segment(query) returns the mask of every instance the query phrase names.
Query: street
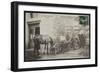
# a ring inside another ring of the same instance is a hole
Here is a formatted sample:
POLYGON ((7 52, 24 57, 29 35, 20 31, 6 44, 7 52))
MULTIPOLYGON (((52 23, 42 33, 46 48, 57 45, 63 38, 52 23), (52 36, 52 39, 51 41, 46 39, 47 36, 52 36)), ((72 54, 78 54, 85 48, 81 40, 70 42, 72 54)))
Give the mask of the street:
POLYGON ((25 58, 26 56, 25 61, 29 61, 40 60, 45 60, 58 59, 76 59, 80 58, 78 59, 85 58, 89 58, 89 49, 78 49, 76 50, 70 50, 70 51, 59 54, 53 55, 45 55, 47 54, 43 55, 40 55, 40 58, 35 59, 34 56, 33 50, 31 50, 27 51, 26 55, 25 58))

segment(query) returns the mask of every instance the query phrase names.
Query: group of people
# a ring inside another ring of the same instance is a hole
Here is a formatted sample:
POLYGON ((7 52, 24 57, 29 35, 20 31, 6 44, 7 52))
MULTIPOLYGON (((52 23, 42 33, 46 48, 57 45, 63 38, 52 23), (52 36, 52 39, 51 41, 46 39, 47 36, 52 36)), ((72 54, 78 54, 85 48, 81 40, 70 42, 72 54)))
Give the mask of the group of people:
POLYGON ((55 40, 49 36, 41 35, 43 36, 36 34, 38 35, 35 35, 33 40, 34 44, 34 54, 38 55, 36 56, 45 55, 54 55, 66 52, 66 51, 78 49, 85 48, 86 43, 86 39, 85 34, 76 34, 72 36, 69 36, 72 34, 66 34, 66 36, 63 36, 66 38, 62 40, 61 41, 59 37, 59 41, 54 42, 56 41, 55 40))

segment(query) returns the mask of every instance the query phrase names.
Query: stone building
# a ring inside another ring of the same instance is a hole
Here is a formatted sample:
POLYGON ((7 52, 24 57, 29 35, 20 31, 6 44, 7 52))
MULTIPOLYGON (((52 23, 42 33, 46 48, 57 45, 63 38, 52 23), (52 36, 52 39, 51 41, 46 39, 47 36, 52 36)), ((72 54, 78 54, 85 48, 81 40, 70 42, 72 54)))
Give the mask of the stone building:
POLYGON ((76 32, 76 33, 80 31, 81 30, 83 30, 83 32, 86 28, 89 35, 89 25, 84 27, 81 25, 80 26, 79 19, 79 15, 75 15, 63 14, 57 14, 41 13, 26 13, 25 16, 26 16, 25 19, 25 43, 26 49, 32 48, 34 46, 32 40, 30 39, 33 39, 34 35, 38 33, 38 34, 47 35, 48 35, 54 39, 58 36, 64 36, 68 33, 66 32, 76 32))

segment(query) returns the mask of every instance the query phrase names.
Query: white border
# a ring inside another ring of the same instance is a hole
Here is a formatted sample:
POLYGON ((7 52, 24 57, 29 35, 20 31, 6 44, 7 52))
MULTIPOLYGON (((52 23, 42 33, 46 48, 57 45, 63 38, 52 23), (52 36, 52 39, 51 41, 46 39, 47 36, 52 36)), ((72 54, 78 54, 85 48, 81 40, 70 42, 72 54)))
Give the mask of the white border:
POLYGON ((19 44, 18 49, 18 68, 30 68, 43 67, 58 66, 66 66, 64 65, 68 66, 73 65, 78 65, 91 64, 95 64, 95 10, 93 9, 83 9, 79 8, 81 9, 75 8, 69 8, 55 7, 39 6, 33 6, 35 5, 29 6, 19 5, 18 8, 18 22, 19 20, 18 25, 18 36, 19 34, 18 39, 18 46, 19 44), (49 12, 57 12, 72 13, 84 13, 91 14, 91 20, 90 18, 91 23, 90 21, 91 25, 91 54, 90 52, 91 56, 91 59, 71 60, 67 60, 51 61, 43 61, 39 62, 41 61, 31 62, 24 62, 24 13, 25 9, 27 11, 41 11, 46 12, 44 11, 49 12))

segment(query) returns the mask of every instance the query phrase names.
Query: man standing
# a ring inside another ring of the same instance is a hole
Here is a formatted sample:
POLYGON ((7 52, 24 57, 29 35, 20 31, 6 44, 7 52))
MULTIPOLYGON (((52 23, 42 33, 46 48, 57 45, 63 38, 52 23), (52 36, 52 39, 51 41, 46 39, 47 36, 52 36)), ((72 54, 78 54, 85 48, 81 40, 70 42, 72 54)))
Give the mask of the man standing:
POLYGON ((82 32, 78 34, 80 43, 80 48, 85 48, 86 41, 84 32, 82 32))
POLYGON ((34 42, 34 51, 35 57, 39 57, 39 53, 40 45, 39 36, 40 35, 36 34, 33 40, 34 42))

